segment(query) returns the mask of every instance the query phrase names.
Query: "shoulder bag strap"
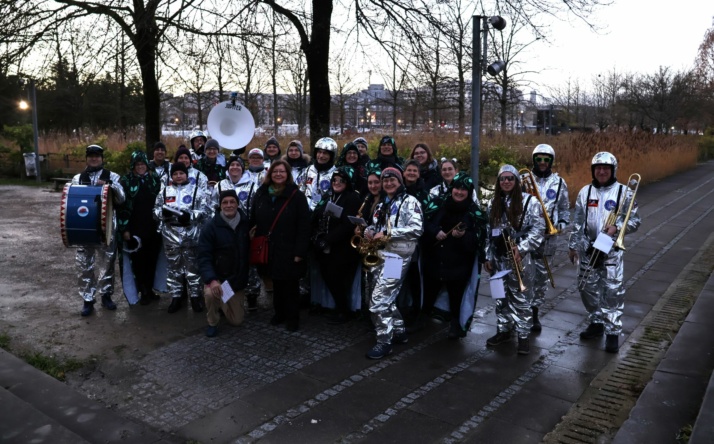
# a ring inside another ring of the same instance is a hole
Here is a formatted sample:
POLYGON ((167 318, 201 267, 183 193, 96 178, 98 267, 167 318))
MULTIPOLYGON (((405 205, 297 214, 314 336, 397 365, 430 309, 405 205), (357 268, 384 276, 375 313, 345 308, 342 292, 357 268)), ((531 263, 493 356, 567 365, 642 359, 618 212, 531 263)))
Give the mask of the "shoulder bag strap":
POLYGON ((268 233, 268 237, 271 234, 279 218, 297 191, 297 189, 296 188, 293 192, 283 205, 276 217, 268 233))

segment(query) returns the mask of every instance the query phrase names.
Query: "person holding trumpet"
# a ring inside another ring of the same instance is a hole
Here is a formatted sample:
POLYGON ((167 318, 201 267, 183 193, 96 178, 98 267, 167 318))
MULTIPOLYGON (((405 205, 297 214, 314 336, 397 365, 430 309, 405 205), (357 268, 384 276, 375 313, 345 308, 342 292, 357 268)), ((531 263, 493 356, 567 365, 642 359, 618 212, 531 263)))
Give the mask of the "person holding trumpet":
POLYGON ((503 278, 505 297, 496 299, 497 333, 486 341, 488 346, 494 346, 511 340, 512 332, 516 330, 518 337, 518 354, 526 354, 530 353, 529 336, 532 325, 531 296, 530 292, 534 278, 534 269, 532 255, 542 244, 545 225, 540 204, 535 197, 521 191, 518 170, 511 165, 505 165, 500 168, 493 198, 489 203, 487 211, 490 233, 486 249, 486 261, 484 265, 487 272, 492 275, 505 270, 511 270, 503 278))
POLYGON ((578 259, 580 269, 578 281, 582 301, 588 313, 589 325, 586 330, 580 333, 580 338, 584 340, 598 338, 605 334, 606 339, 605 351, 613 353, 619 352, 619 336, 622 330, 621 318, 624 308, 625 290, 623 284, 623 271, 624 235, 636 232, 641 222, 635 199, 637 188, 630 190, 629 186, 633 184, 637 187, 639 183, 639 174, 631 175, 627 186, 617 182, 617 158, 609 152, 598 152, 593 158, 591 163, 592 183, 581 189, 576 200, 573 218, 573 229, 569 242, 569 259, 574 263, 578 259), (602 242, 601 238, 605 237, 611 240, 617 235, 617 240, 613 243, 602 242))
POLYGON ((544 241, 540 248, 532 254, 535 271, 533 287, 533 298, 531 305, 533 324, 530 331, 538 332, 543 330, 539 319, 539 309, 545 299, 545 294, 549 284, 555 287, 549 265, 552 261, 556 248, 556 240, 554 236, 563 232, 569 224, 570 220, 568 187, 564 179, 551 170, 556 156, 554 149, 549 144, 539 144, 534 149, 532 154, 533 162, 532 176, 527 174, 528 178, 532 178, 534 190, 525 189, 531 194, 537 195, 542 203, 546 228, 544 232, 544 241))

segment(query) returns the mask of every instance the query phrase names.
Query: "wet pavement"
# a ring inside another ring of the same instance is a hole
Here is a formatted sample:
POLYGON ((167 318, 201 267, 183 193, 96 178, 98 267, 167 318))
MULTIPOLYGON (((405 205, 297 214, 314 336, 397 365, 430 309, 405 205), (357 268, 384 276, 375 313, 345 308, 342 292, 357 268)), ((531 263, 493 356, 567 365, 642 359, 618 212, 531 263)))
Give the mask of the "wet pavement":
MULTIPOLYGON (((515 342, 486 349, 485 340, 495 332, 494 304, 487 285, 481 285, 474 322, 467 337, 459 341, 446 340, 447 325, 434 322, 409 338, 409 344, 395 345, 393 355, 375 362, 363 357, 375 340, 364 321, 329 327, 322 316, 303 311, 300 332, 291 333, 269 324, 269 312, 249 316, 241 328, 222 327, 217 338, 206 338, 198 327, 182 337, 168 337, 145 355, 134 356, 127 351, 125 360, 70 377, 69 384, 44 381, 73 400, 62 406, 38 403, 30 394, 32 373, 3 352, 0 356, 0 381, 4 419, 37 409, 66 440, 51 442, 155 442, 159 441, 217 443, 240 442, 475 442, 506 443, 569 442, 675 442, 675 435, 694 424, 714 366, 714 341, 709 320, 714 311, 713 255, 714 163, 708 162, 691 171, 640 188, 638 203, 643 222, 638 232, 626 237, 625 274, 627 293, 620 354, 604 353, 604 339, 582 342, 577 335, 588 323, 575 284, 576 268, 565 261, 565 238, 560 239, 558 255, 552 266, 557 286, 549 291, 541 313, 543 332, 531 336, 531 354, 517 356, 515 342), (71 402, 80 403, 95 415, 80 422, 71 402), (86 434, 95 424, 113 424, 104 434, 86 434)), ((30 426, 4 421, 0 429, 3 442, 21 442, 17 436, 42 437, 30 426), (22 429, 31 435, 7 435, 22 429)))

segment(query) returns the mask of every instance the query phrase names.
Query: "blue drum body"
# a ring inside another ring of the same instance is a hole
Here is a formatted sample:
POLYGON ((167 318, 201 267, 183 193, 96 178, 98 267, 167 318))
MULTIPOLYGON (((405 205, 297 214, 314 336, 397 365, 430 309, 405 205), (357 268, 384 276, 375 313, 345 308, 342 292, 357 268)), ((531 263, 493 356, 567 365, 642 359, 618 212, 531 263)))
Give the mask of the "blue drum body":
POLYGON ((113 230, 111 189, 109 185, 93 186, 67 184, 64 188, 61 202, 60 217, 61 233, 64 244, 68 247, 73 246, 110 244, 113 230))

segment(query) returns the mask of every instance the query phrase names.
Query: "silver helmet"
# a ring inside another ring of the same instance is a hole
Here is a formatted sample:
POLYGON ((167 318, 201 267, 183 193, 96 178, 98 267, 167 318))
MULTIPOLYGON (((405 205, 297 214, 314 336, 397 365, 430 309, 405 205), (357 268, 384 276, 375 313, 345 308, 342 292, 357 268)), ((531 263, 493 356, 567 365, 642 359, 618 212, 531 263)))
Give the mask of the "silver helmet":
POLYGON ((331 138, 325 137, 318 140, 315 145, 315 150, 323 150, 333 153, 333 157, 337 152, 338 147, 336 142, 331 138))
POLYGON ((532 153, 532 157, 534 158, 539 154, 544 154, 548 155, 552 157, 553 161, 555 160, 555 152, 553 148, 548 144, 538 144, 534 149, 532 153))
POLYGON ((195 130, 190 134, 189 139, 192 148, 194 139, 199 137, 203 137, 206 142, 208 139, 207 134, 204 132, 200 130, 195 130))
POLYGON ((596 165, 609 165, 612 167, 613 177, 614 179, 616 177, 617 167, 618 163, 616 157, 612 154, 608 152, 599 152, 594 155, 591 164, 591 169, 594 174, 594 169, 596 165))

